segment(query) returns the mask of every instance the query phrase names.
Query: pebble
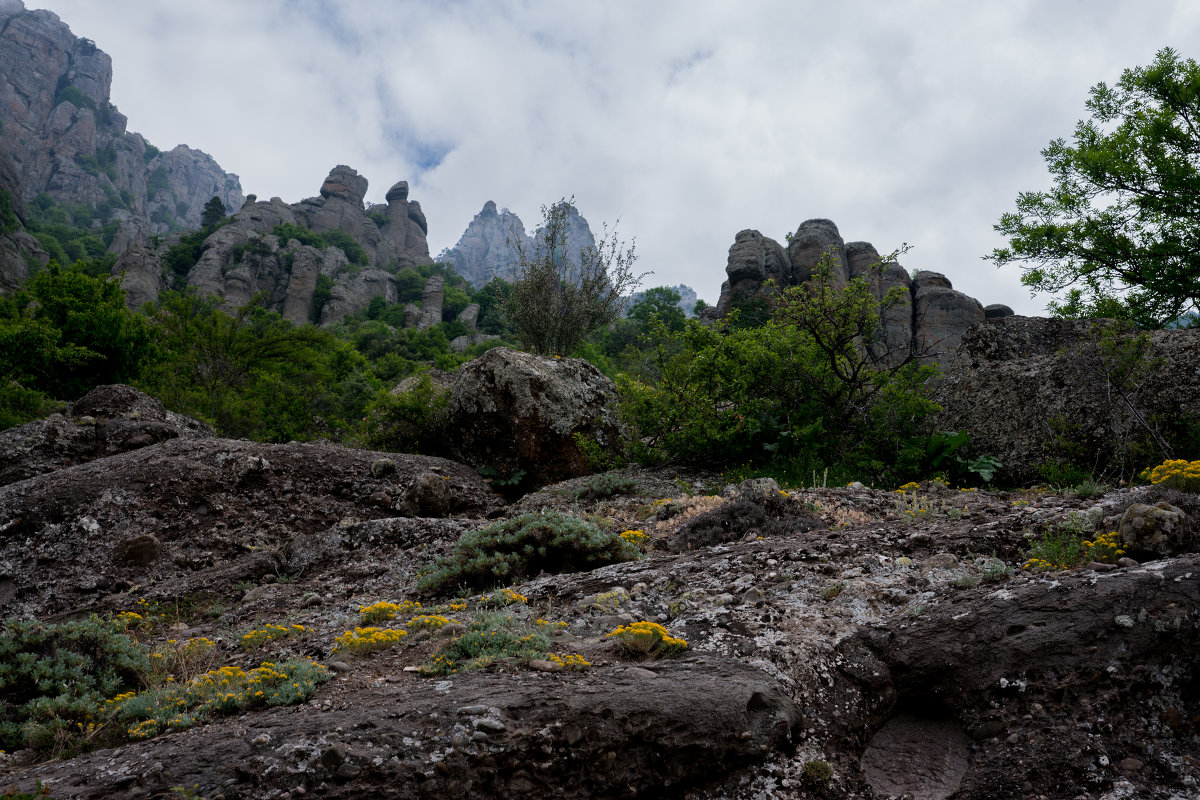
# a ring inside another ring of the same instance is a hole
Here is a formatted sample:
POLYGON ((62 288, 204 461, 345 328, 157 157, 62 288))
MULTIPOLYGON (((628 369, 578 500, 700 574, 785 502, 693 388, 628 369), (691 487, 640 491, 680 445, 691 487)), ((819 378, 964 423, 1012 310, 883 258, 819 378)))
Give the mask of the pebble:
POLYGON ((1120 760, 1118 767, 1124 772, 1140 772, 1144 767, 1144 762, 1139 759, 1131 757, 1120 760))
POLYGON ((458 708, 456 713, 460 715, 469 715, 474 716, 488 713, 489 707, 485 705, 470 705, 458 708))
POLYGON ((473 725, 477 731, 481 730, 493 733, 505 732, 506 728, 505 724, 501 721, 485 717, 473 720, 473 725))
POLYGON ((556 662, 538 659, 534 659, 529 661, 528 665, 531 670, 542 672, 552 673, 563 672, 564 666, 556 662))
POLYGON ((1117 561, 1117 566, 1124 568, 1138 567, 1140 562, 1128 557, 1122 557, 1117 561))

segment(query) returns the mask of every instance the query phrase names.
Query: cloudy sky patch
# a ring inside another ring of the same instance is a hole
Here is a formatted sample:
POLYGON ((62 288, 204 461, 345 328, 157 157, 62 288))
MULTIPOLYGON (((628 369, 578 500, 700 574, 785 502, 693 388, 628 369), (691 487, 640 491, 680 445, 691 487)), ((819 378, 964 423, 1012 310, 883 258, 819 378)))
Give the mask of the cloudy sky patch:
POLYGON ((733 236, 749 227, 781 241, 808 217, 832 218, 847 241, 868 240, 884 253, 909 243, 905 266, 938 271, 984 303, 1005 302, 1023 313, 1041 313, 1047 298, 1030 298, 1014 268, 998 271, 980 258, 1003 243, 991 228, 1021 192, 1049 186, 1040 151, 1054 138, 1071 136, 1092 85, 1117 80, 1124 68, 1146 64, 1165 45, 1199 57, 1200 5, 1184 0, 979 0, 848 0, 838 3, 773 0, 561 3, 550 0, 354 0, 206 0, 200 4, 135 0, 25 0, 29 8, 48 8, 114 58, 113 98, 133 129, 164 150, 182 142, 205 151, 242 180, 243 191, 293 202, 314 194, 333 165, 347 163, 371 180, 367 199, 378 202, 395 181, 407 180, 429 219, 432 254, 452 245, 487 199, 516 212, 532 229, 543 205, 571 194, 595 230, 619 219, 621 236, 637 238, 641 269, 654 271, 647 285, 687 283, 715 302, 733 236))

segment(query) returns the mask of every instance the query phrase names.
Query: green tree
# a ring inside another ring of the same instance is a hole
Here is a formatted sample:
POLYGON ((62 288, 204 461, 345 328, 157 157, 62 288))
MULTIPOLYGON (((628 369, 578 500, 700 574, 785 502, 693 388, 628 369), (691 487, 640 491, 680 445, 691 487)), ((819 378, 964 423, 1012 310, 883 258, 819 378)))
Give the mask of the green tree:
POLYGON ((646 290, 639 299, 630 305, 626 316, 645 325, 656 319, 660 320, 669 331, 678 331, 682 329, 686 317, 680 305, 681 297, 677 291, 669 287, 660 286, 646 290))
POLYGON ((1004 214, 995 228, 1011 242, 986 257, 997 265, 1022 264, 1024 284, 1037 291, 1067 293, 1063 302, 1050 302, 1052 312, 1071 317, 1108 316, 1127 318, 1144 327, 1160 327, 1200 308, 1200 65, 1165 47, 1150 66, 1125 70, 1115 86, 1100 83, 1092 88, 1087 103, 1093 118, 1078 122, 1071 145, 1060 137, 1041 152, 1056 184, 1050 191, 1020 193, 1015 212, 1004 214))
POLYGON ((28 281, 11 306, 6 320, 0 322, 0 371, 57 399, 75 399, 100 384, 132 381, 152 354, 151 336, 144 319, 130 312, 124 305, 124 293, 114 277, 88 275, 89 266, 82 261, 64 270, 53 262, 28 281))
POLYGON ((224 204, 219 197, 213 196, 203 207, 201 219, 201 224, 204 229, 211 230, 216 228, 225 218, 228 212, 224 204))
POLYGON ((543 209, 543 236, 538 239, 535 252, 530 255, 519 240, 511 242, 519 253, 519 276, 513 284, 505 305, 506 315, 517 337, 525 347, 538 354, 569 355, 589 334, 619 318, 622 308, 622 296, 636 288, 644 275, 636 275, 631 271, 636 258, 634 245, 627 246, 607 230, 595 245, 581 250, 577 268, 567 252, 570 212, 574 207, 573 199, 565 199, 543 209))

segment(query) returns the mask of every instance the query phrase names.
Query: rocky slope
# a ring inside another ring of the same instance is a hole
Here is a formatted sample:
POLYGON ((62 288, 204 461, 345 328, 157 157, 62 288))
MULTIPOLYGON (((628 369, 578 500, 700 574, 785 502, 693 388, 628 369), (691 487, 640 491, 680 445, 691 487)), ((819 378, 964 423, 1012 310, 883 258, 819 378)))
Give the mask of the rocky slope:
POLYGON ((0 488, 0 599, 4 615, 51 619, 153 606, 176 610, 151 638, 210 637, 221 662, 245 665, 306 654, 329 664, 337 674, 306 703, 224 717, 186 730, 49 762, 28 750, 1 757, 0 787, 48 783, 53 797, 157 796, 182 785, 207 798, 528 796, 748 798, 1188 798, 1199 792, 1200 696, 1197 692, 1200 592, 1196 497, 1127 488, 1090 500, 1046 493, 962 492, 931 483, 903 495, 855 486, 783 494, 767 480, 728 486, 716 474, 630 470, 554 484, 506 508, 473 472, 453 462, 313 445, 270 445, 181 437, 49 472, 0 488), (574 673, 549 662, 500 661, 485 669, 425 678, 415 670, 457 634, 413 630, 402 645, 370 655, 329 655, 336 637, 357 624, 359 608, 380 600, 440 602, 415 590, 420 569, 490 518, 546 509, 567 511, 648 535, 646 557, 586 572, 538 576, 513 587, 527 599, 507 609, 531 628, 539 617, 554 624, 554 652, 579 654, 591 667, 574 673), (1019 569, 1031 537, 1068 525, 1123 530, 1128 509, 1143 501, 1182 503, 1187 533, 1166 556, 1140 552, 1136 535, 1122 564, 1039 574, 1019 569), (617 625, 656 619, 690 644, 685 654, 664 661, 630 656, 607 636, 617 625), (305 633, 248 654, 237 645, 242 631, 270 622, 304 625, 305 633))
POLYGON ((83 203, 101 208, 105 218, 121 221, 124 230, 118 238, 118 251, 149 234, 199 226, 203 205, 215 195, 232 211, 244 202, 238 177, 224 172, 210 156, 182 144, 162 153, 149 145, 141 135, 126 130, 127 120, 109 101, 113 73, 111 59, 90 40, 76 37, 58 16, 48 11, 28 10, 20 0, 4 0, 0 5, 0 109, 4 127, 0 131, 0 153, 13 160, 26 199, 44 191, 61 204, 83 203))
POLYGON ((1012 314, 1012 310, 1002 305, 982 306, 977 300, 953 289, 950 280, 937 272, 921 271, 910 273, 897 262, 882 263, 881 255, 869 242, 844 242, 835 224, 828 219, 805 220, 790 237, 786 248, 755 230, 739 231, 728 253, 725 280, 718 303, 704 315, 710 318, 725 316, 733 308, 764 298, 768 280, 780 288, 799 285, 811 279, 817 264, 826 253, 834 254, 833 284, 843 285, 852 278, 865 276, 880 300, 893 288, 901 289, 904 300, 883 314, 881 338, 874 346, 887 361, 899 361, 913 352, 928 363, 947 363, 952 359, 966 329, 979 322, 1012 314))

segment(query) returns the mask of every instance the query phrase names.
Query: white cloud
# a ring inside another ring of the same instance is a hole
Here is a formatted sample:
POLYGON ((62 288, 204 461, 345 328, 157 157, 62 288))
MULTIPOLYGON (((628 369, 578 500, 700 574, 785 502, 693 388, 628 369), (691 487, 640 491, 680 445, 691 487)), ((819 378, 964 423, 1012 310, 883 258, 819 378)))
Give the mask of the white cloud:
POLYGON ((1200 13, 1188 0, 1073 0, 955 3, 915 0, 895 2, 645 2, 564 3, 541 0, 427 2, 380 0, 210 0, 191 4, 136 0, 25 0, 60 14, 76 34, 94 39, 114 60, 113 98, 135 129, 161 148, 183 142, 209 152, 251 192, 293 201, 313 194, 334 164, 348 163, 371 180, 369 198, 378 201, 396 180, 407 179, 429 218, 432 251, 451 245, 489 198, 516 211, 532 227, 543 204, 572 193, 592 225, 620 218, 622 235, 637 236, 642 268, 655 270, 649 285, 687 283, 714 301, 735 232, 750 226, 780 240, 807 217, 833 218, 847 240, 870 240, 883 252, 909 242, 906 266, 940 271, 984 303, 1005 302, 1025 313, 1040 313, 1046 299, 1029 300, 1015 270, 998 272, 980 258, 1001 242, 991 227, 1020 192, 1048 185, 1039 152, 1053 137, 1070 136, 1092 84, 1117 80, 1123 68, 1148 63, 1158 49, 1198 41, 1200 13))

